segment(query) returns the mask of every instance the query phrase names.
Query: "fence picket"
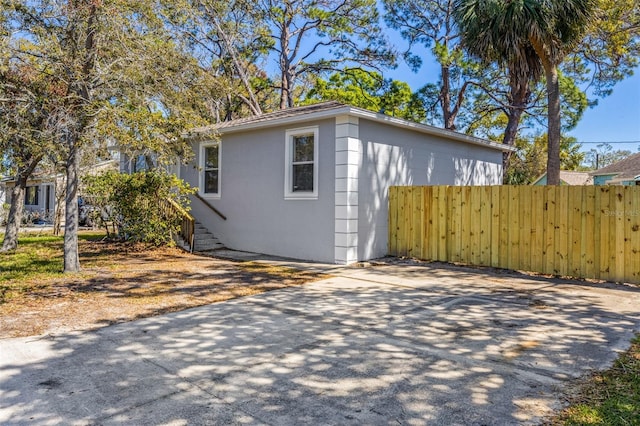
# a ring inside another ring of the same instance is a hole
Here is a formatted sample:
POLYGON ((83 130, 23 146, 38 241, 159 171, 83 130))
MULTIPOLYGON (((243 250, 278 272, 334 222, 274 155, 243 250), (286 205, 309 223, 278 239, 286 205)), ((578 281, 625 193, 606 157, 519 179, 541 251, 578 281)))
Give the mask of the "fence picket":
POLYGON ((531 270, 531 241, 532 237, 531 208, 525 206, 531 206, 531 191, 532 187, 523 187, 514 192, 519 193, 516 198, 522 207, 518 208, 519 214, 519 231, 518 258, 516 262, 518 269, 531 270))
POLYGON ((398 253, 397 239, 398 225, 398 218, 397 211, 399 207, 398 197, 399 187, 389 187, 389 208, 388 215, 389 219, 388 232, 388 237, 389 253, 398 253))
MULTIPOLYGON (((631 282, 640 282, 640 197, 635 196, 633 200, 628 231, 630 234, 631 248, 626 253, 627 256, 631 256, 632 260, 630 264, 631 268, 631 282)), ((625 276, 629 277, 629 271, 625 276)))
MULTIPOLYGON (((600 196, 600 242, 599 246, 600 260, 600 278, 606 280, 610 280, 610 268, 611 256, 609 255, 610 231, 610 224, 611 220, 610 211, 610 194, 608 186, 607 187, 599 188, 600 196)), ((615 256, 615 252, 611 254, 615 256)))
POLYGON ((480 192, 481 195, 479 207, 481 216, 474 221, 480 233, 480 243, 479 264, 491 265, 491 247, 493 224, 491 211, 492 195, 492 187, 484 186, 480 192))
POLYGON ((595 198, 596 186, 585 187, 583 194, 583 206, 581 218, 582 222, 582 233, 581 252, 582 256, 581 263, 582 278, 591 277, 595 278, 595 250, 597 238, 595 220, 595 209, 596 203, 595 198))
POLYGON ((513 187, 509 186, 471 187, 434 186, 430 187, 392 187, 389 192, 389 252, 393 255, 418 257, 426 259, 526 270, 542 273, 628 282, 640 284, 640 187, 567 187, 513 187))
POLYGON ((531 256, 531 270, 538 271, 542 271, 544 263, 543 249, 544 235, 544 200, 542 188, 538 186, 533 186, 531 193, 531 242, 530 246, 531 256))
POLYGON ((437 187, 439 199, 438 202, 438 214, 437 218, 439 222, 438 228, 439 226, 438 255, 437 260, 442 261, 446 261, 450 258, 448 256, 447 239, 449 236, 447 208, 448 208, 448 187, 444 186, 437 187))
POLYGON ((498 267, 500 263, 500 246, 501 228, 500 215, 501 209, 500 202, 500 196, 502 187, 498 186, 491 187, 491 261, 490 265, 493 267, 498 267))
POLYGON ((625 221, 626 209, 625 196, 627 188, 623 186, 615 188, 614 198, 615 206, 615 255, 614 280, 617 281, 624 281, 625 271, 625 263, 624 265, 626 243, 625 242, 625 221))

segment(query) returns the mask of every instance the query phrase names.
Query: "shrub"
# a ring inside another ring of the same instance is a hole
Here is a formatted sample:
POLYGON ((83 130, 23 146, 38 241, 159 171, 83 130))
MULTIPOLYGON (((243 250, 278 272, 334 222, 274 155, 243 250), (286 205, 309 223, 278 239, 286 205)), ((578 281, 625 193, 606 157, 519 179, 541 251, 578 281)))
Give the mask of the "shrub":
POLYGON ((83 199, 85 212, 94 223, 105 227, 108 236, 133 241, 162 245, 172 242, 172 235, 178 231, 181 217, 176 210, 164 208, 171 199, 185 210, 189 210, 188 194, 193 193, 194 189, 176 176, 160 170, 152 170, 127 174, 111 171, 96 175, 84 177, 85 195, 83 199))

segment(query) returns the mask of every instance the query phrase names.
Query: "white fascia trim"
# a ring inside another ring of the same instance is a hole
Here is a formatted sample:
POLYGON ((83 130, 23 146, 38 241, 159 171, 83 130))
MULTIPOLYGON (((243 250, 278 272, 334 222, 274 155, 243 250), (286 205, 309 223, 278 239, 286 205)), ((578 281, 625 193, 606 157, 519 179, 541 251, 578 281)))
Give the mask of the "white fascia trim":
POLYGON ((516 151, 516 147, 513 147, 460 133, 448 130, 413 122, 398 118, 358 108, 351 108, 349 113, 357 117, 368 119, 373 121, 382 122, 398 127, 409 129, 423 133, 438 136, 452 140, 491 148, 502 151, 516 151))
POLYGON ((447 139, 503 151, 509 151, 514 152, 517 148, 479 138, 423 124, 411 122, 406 120, 358 108, 347 106, 344 107, 295 116, 244 124, 227 128, 211 129, 220 135, 240 132, 248 130, 272 127, 283 125, 308 122, 310 120, 316 120, 328 118, 334 118, 340 115, 349 115, 374 121, 388 124, 393 126, 407 129, 426 134, 438 136, 447 139))
POLYGON ((200 142, 199 154, 198 175, 198 194, 206 199, 221 199, 221 186, 222 175, 221 171, 222 155, 221 142, 214 140, 200 142), (218 194, 205 193, 203 190, 204 186, 204 152, 206 147, 214 146, 218 145, 218 194))
POLYGON ((319 126, 311 126, 302 128, 288 129, 285 133, 285 168, 284 191, 284 200, 314 200, 318 199, 318 190, 319 184, 318 180, 319 174, 319 126), (293 169, 293 161, 292 138, 298 135, 307 135, 314 134, 314 149, 313 192, 295 192, 290 189, 293 179, 292 173, 293 169))
POLYGON ((271 120, 242 124, 231 127, 215 129, 211 129, 220 135, 245 131, 248 130, 272 127, 284 125, 308 122, 310 120, 316 120, 328 118, 334 118, 339 115, 349 114, 351 107, 345 106, 338 108, 299 115, 279 118, 271 120))

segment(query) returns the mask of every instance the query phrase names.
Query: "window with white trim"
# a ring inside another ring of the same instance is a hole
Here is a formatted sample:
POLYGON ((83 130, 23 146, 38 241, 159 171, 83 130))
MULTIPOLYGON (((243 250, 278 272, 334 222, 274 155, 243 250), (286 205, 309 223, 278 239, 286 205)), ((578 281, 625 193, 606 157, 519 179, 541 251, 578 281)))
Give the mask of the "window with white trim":
POLYGON ((217 143, 207 143, 201 145, 200 162, 200 181, 199 186, 201 195, 214 198, 220 196, 220 144, 216 142, 217 143))
POLYGON ((27 186, 25 189, 25 205, 33 206, 37 206, 39 203, 39 187, 37 186, 27 186))
POLYGON ((318 127, 309 127, 305 128, 288 130, 286 133, 286 143, 285 150, 286 160, 285 183, 285 199, 314 199, 318 197, 318 127))

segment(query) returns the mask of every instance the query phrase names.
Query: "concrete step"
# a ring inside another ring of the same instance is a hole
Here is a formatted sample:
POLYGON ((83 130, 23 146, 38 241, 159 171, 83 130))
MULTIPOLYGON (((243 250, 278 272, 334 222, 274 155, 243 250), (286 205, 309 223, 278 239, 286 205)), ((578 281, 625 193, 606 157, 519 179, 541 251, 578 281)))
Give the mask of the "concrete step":
POLYGON ((208 230, 205 226, 198 222, 195 223, 194 246, 194 251, 207 251, 225 248, 224 244, 221 243, 217 237, 208 230))
POLYGON ((205 232, 200 232, 196 231, 195 235, 192 237, 197 241, 201 241, 208 240, 212 238, 216 238, 211 232, 203 233, 205 232))
POLYGON ((188 252, 190 249, 189 244, 181 237, 177 235, 175 237, 174 235, 174 240, 177 246, 188 252))
POLYGON ((200 243, 196 242, 194 245, 194 250, 197 251, 205 251, 217 249, 222 248, 224 248, 224 244, 218 241, 209 241, 200 243))
POLYGON ((213 250, 222 249, 226 247, 221 243, 217 242, 218 243, 204 244, 195 244, 194 251, 199 252, 209 251, 213 250))

